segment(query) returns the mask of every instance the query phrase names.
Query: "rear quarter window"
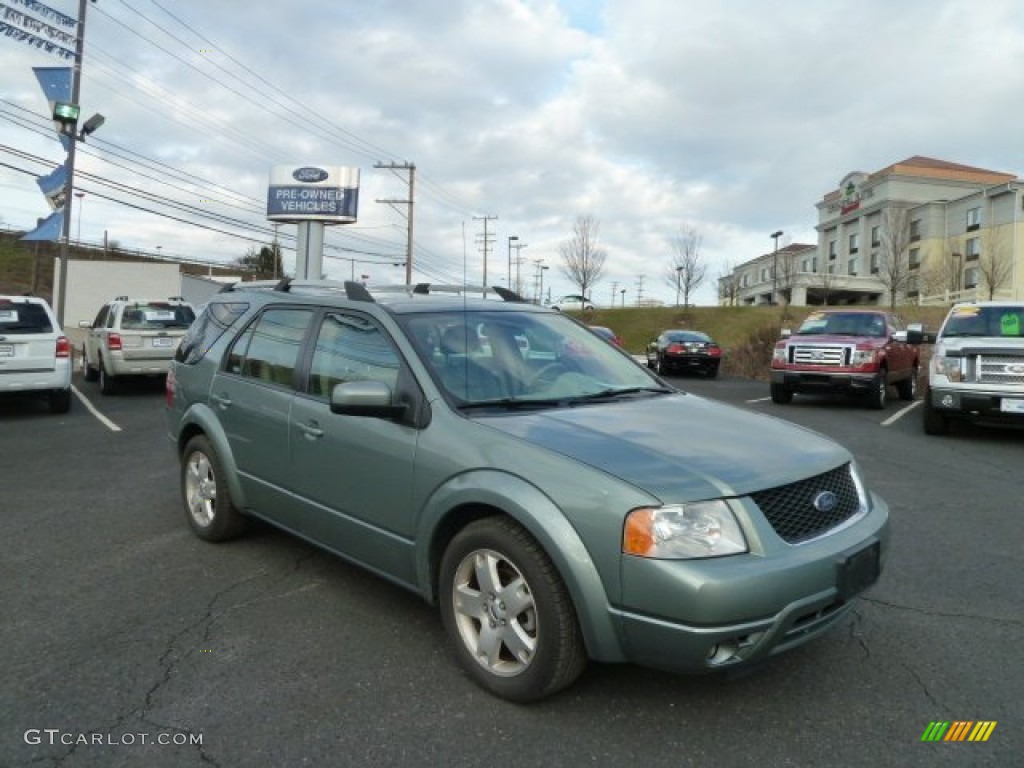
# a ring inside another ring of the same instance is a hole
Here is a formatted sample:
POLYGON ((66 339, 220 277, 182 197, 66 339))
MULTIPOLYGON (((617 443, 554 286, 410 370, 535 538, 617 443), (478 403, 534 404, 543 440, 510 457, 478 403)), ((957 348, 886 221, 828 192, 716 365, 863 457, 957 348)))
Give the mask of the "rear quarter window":
POLYGON ((187 365, 194 365, 202 359, 217 340, 239 320, 249 308, 249 304, 245 302, 212 302, 204 307, 198 316, 191 324, 176 352, 174 359, 187 365))

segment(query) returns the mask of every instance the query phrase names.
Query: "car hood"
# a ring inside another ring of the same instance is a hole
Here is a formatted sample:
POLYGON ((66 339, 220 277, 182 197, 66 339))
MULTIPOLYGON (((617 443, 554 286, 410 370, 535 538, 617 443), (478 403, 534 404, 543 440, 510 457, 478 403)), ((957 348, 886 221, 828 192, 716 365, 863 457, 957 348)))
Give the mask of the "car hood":
POLYGON ((478 421, 508 434, 592 466, 644 490, 667 503, 746 494, 819 474, 852 459, 849 453, 838 444, 818 434, 792 424, 691 395, 681 394, 512 414, 477 416, 478 421))

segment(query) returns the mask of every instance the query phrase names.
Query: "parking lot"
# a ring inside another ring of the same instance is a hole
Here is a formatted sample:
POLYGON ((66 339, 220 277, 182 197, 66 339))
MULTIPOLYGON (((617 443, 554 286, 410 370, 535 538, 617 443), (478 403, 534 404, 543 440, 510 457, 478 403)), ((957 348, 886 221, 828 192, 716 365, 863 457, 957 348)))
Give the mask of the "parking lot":
MULTIPOLYGON (((788 407, 771 404, 766 383, 735 379, 672 379, 684 389, 795 422, 839 440, 857 456, 870 485, 891 505, 892 547, 886 569, 842 628, 741 678, 679 677, 634 667, 592 665, 573 688, 536 706, 518 706, 490 697, 458 671, 434 609, 415 596, 267 527, 226 546, 203 543, 187 531, 178 495, 176 462, 166 435, 160 382, 140 382, 109 398, 75 374, 76 397, 69 414, 57 416, 29 400, 0 400, 0 473, 6 534, 1 570, 0 764, 15 766, 521 765, 770 766, 1005 766, 1021 763, 1022 738, 1020 640, 1024 626, 1024 598, 1016 581, 1022 571, 1020 474, 1024 434, 960 426, 946 439, 924 436, 918 408, 894 399, 880 412, 840 399, 798 397, 788 407), (922 743, 921 736, 932 721, 997 721, 986 743, 922 743)), ((687 441, 686 423, 665 426, 687 441)))

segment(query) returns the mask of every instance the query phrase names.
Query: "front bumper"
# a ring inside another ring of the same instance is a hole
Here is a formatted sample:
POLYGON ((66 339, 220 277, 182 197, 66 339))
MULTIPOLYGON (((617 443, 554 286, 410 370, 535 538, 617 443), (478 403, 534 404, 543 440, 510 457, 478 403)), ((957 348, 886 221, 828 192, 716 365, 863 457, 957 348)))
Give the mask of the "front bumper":
POLYGON ((876 373, 842 373, 823 371, 794 371, 779 369, 771 369, 771 383, 783 385, 795 392, 814 393, 812 392, 857 394, 870 392, 877 377, 876 373))
POLYGON ((873 582, 881 570, 888 548, 888 509, 883 501, 874 496, 872 508, 852 525, 818 539, 794 546, 763 536, 764 551, 729 557, 690 561, 654 561, 637 558, 623 559, 624 609, 616 611, 627 658, 637 664, 677 672, 696 673, 747 666, 799 646, 832 628, 850 611, 853 599, 873 582))
POLYGON ((974 388, 968 389, 956 388, 930 387, 927 396, 930 407, 935 411, 951 416, 1024 425, 1024 392, 1018 393, 974 388))

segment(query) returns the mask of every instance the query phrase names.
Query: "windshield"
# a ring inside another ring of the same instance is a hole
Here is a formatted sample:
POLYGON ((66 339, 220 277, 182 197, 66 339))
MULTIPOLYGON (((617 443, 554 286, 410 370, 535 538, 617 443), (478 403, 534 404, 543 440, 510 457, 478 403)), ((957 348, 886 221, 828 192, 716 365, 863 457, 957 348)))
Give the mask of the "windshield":
POLYGON ((942 330, 942 337, 962 337, 966 336, 989 337, 1020 337, 1024 323, 1024 306, 966 306, 962 307, 954 307, 942 330))
POLYGON ((594 402, 603 397, 641 396, 649 392, 671 391, 629 357, 593 334, 589 329, 560 314, 482 310, 478 311, 420 314, 400 318, 421 357, 431 370, 435 380, 459 406, 480 404, 523 405, 559 404, 572 401, 594 402))
POLYGON ((886 323, 883 315, 879 313, 863 312, 835 312, 825 313, 817 312, 808 316, 796 332, 797 335, 820 335, 824 334, 878 337, 883 337, 887 335, 886 323))

